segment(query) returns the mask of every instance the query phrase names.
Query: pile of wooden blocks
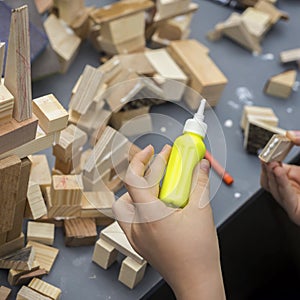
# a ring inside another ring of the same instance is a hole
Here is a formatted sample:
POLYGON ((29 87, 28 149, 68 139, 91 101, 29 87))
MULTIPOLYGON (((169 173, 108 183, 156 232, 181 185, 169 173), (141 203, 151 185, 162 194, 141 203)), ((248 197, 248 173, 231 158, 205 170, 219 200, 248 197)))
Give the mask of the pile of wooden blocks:
POLYGON ((260 44, 266 33, 280 20, 288 20, 288 15, 284 12, 277 9, 274 4, 269 1, 263 0, 259 0, 254 6, 246 9, 242 14, 236 13, 232 13, 230 17, 224 22, 218 23, 213 31, 208 33, 208 38, 211 40, 216 40, 222 37, 223 35, 231 39, 252 52, 261 53, 262 50, 260 44))

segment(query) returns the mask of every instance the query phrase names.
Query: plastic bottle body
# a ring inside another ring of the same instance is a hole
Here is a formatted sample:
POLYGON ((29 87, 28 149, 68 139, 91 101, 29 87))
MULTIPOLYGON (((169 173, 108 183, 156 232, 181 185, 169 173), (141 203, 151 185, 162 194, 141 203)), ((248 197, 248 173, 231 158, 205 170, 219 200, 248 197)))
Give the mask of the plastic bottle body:
POLYGON ((183 207, 187 204, 189 197, 191 186, 193 170, 197 163, 204 157, 206 149, 203 139, 200 135, 190 132, 186 132, 177 138, 174 143, 170 156, 166 172, 159 195, 159 198, 166 203, 172 206, 179 207, 183 207))

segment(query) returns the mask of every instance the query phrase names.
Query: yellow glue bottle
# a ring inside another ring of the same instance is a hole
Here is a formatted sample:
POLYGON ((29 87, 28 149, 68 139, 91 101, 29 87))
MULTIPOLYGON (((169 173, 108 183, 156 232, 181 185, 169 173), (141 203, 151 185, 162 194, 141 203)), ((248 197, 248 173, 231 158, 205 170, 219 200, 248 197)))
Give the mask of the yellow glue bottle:
POLYGON ((204 112, 206 100, 204 98, 200 104, 199 108, 193 119, 188 119, 184 125, 183 134, 176 139, 173 146, 169 159, 168 164, 161 188, 159 198, 167 204, 171 206, 180 207, 184 207, 188 202, 191 186, 193 170, 197 163, 204 157, 206 150, 203 140, 206 134, 207 126, 204 122, 204 112))

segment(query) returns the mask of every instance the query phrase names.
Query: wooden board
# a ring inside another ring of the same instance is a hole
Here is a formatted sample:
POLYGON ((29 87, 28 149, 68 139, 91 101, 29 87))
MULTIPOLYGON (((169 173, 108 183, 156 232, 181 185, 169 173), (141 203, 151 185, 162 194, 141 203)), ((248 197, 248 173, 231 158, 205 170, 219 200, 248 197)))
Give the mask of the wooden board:
POLYGON ((49 94, 44 96, 37 98, 32 101, 33 110, 34 114, 38 117, 39 121, 39 126, 47 133, 63 130, 67 126, 68 118, 68 113, 53 94, 49 94))
POLYGON ((54 241, 55 232, 55 228, 54 224, 42 222, 34 222, 30 221, 27 225, 27 241, 34 241, 49 245, 53 245, 54 241))
POLYGON ((4 286, 0 286, 0 299, 3 300, 7 300, 9 298, 11 291, 11 289, 7 287, 4 286))
POLYGON ((35 250, 31 247, 26 247, 28 248, 23 248, 5 256, 1 257, 0 258, 0 269, 7 269, 26 270, 30 270, 32 266, 35 255, 35 250))
POLYGON ((0 130, 0 154, 6 152, 22 145, 34 139, 35 139, 38 124, 38 120, 33 114, 32 117, 21 122, 17 122, 15 119, 11 119, 10 121, 5 124, 1 125, 0 130))
POLYGON ((49 273, 52 267, 59 252, 59 249, 49 246, 42 244, 37 242, 29 241, 26 247, 33 247, 33 248, 35 252, 35 259, 40 266, 41 269, 45 269, 47 273, 49 273))
POLYGON ((13 115, 15 119, 19 122, 32 118, 32 108, 31 75, 30 52, 29 26, 28 9, 27 5, 12 10, 9 41, 8 44, 6 65, 5 72, 5 85, 14 96, 15 100, 13 115))
POLYGON ((129 242, 125 234, 117 222, 114 222, 114 223, 110 225, 101 231, 100 236, 100 238, 111 244, 114 247, 120 252, 125 255, 130 257, 136 261, 141 264, 145 261, 132 247, 129 242))
POLYGON ((77 218, 73 219, 68 219, 64 220, 65 245, 68 246, 72 247, 81 246, 94 245, 97 239, 97 230, 95 220, 94 218, 77 218))
POLYGON ((30 177, 30 183, 34 183, 39 185, 42 191, 45 191, 45 188, 51 186, 52 179, 47 157, 45 154, 40 154, 38 155, 33 155, 29 156, 29 158, 32 164, 31 168, 30 177))
POLYGON ((16 300, 54 300, 49 297, 47 297, 37 292, 26 286, 22 286, 22 287, 19 291, 17 295, 17 296, 16 300))
POLYGON ((33 278, 31 282, 29 283, 28 287, 29 287, 37 292, 54 300, 56 300, 60 299, 61 291, 62 290, 44 281, 37 278, 33 278))
POLYGON ((6 232, 12 229, 13 227, 15 208, 17 201, 17 196, 20 177, 21 163, 20 159, 15 156, 11 156, 7 158, 0 161, 0 183, 1 181, 0 189, 0 233, 6 232))
POLYGON ((47 208, 45 204, 39 184, 34 183, 30 183, 28 188, 27 197, 28 204, 30 212, 30 215, 33 220, 39 219, 47 214, 47 208))

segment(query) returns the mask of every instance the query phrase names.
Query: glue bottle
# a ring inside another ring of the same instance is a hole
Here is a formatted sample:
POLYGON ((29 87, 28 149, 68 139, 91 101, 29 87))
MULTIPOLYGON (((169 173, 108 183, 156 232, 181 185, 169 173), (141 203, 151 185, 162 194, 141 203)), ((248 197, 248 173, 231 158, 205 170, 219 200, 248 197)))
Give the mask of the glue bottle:
POLYGON ((205 137, 207 129, 207 125, 204 121, 204 112, 206 101, 204 98, 201 102, 198 110, 192 119, 188 119, 184 125, 183 134, 176 139, 173 146, 169 159, 168 164, 161 188, 159 198, 167 204, 176 207, 184 207, 188 202, 191 187, 193 171, 197 163, 204 157, 206 150, 203 140, 205 137))

